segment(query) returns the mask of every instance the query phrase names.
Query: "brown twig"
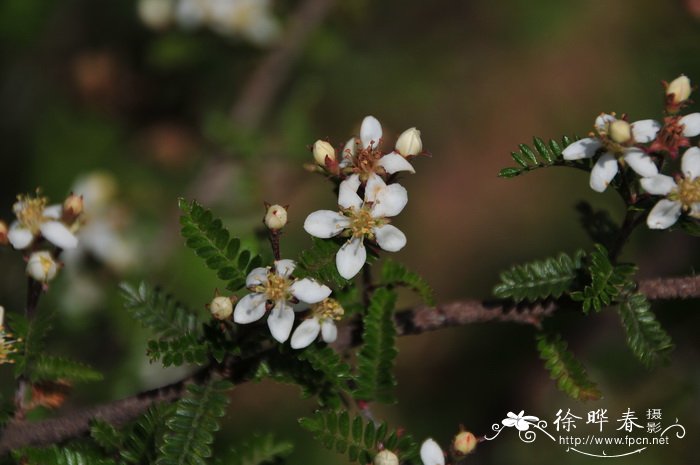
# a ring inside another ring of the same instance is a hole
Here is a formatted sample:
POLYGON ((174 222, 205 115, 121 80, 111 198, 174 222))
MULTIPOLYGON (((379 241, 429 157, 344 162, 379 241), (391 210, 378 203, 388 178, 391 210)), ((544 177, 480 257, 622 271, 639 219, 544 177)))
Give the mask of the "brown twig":
MULTIPOLYGON (((204 369, 194 375, 172 384, 124 399, 69 413, 57 418, 35 422, 20 421, 14 420, 7 424, 0 437, 0 456, 16 448, 51 444, 75 438, 88 433, 91 420, 99 418, 117 426, 123 425, 135 419, 155 403, 178 400, 184 394, 187 384, 203 382, 213 371, 225 376, 239 384, 249 379, 256 364, 266 357, 267 351, 247 359, 228 358, 223 365, 204 369)), ((395 318, 398 335, 413 335, 449 327, 488 322, 505 322, 539 326, 542 320, 552 314, 556 308, 555 302, 544 305, 508 305, 501 303, 487 303, 475 300, 465 300, 431 307, 422 306, 398 312, 395 318)), ((651 300, 700 298, 700 276, 652 279, 640 282, 639 290, 651 300)), ((340 331, 338 339, 334 345, 341 350, 351 348, 359 343, 359 333, 355 325, 345 327, 340 331)))

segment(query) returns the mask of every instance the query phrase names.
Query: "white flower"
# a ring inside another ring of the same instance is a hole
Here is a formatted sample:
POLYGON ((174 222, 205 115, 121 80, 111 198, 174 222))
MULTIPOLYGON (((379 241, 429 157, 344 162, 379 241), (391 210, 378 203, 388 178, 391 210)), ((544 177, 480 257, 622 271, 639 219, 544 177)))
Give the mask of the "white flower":
POLYGON ((682 135, 685 137, 694 137, 700 135, 700 113, 695 112, 684 116, 679 120, 679 124, 683 126, 683 130, 682 135))
POLYGON ((365 238, 376 241, 380 248, 386 251, 395 252, 403 248, 406 243, 406 236, 397 228, 389 223, 388 218, 398 215, 406 205, 408 200, 406 188, 398 184, 387 185, 377 174, 370 177, 365 188, 364 203, 357 193, 360 183, 359 175, 354 174, 340 184, 338 204, 341 208, 340 212, 321 210, 311 213, 305 220, 304 229, 313 236, 321 238, 328 238, 336 236, 346 231, 350 238, 339 250, 336 256, 336 264, 339 274, 348 280, 354 277, 366 262, 365 238))
POLYGON ((337 337, 337 329, 335 321, 343 317, 344 311, 341 305, 334 299, 328 298, 316 304, 311 307, 312 316, 301 323, 294 331, 291 338, 291 347, 295 349, 299 349, 307 347, 317 338, 320 332, 324 342, 331 343, 335 341, 337 337))
POLYGON ((661 127, 660 123, 653 120, 643 120, 627 125, 611 115, 603 114, 595 120, 595 129, 599 136, 585 138, 571 144, 563 150, 562 155, 565 160, 575 160, 591 158, 599 152, 603 152, 591 171, 590 182, 590 187, 597 192, 603 192, 618 172, 618 157, 622 158, 626 164, 642 177, 648 177, 658 174, 658 170, 652 158, 642 149, 632 145, 621 145, 635 143, 647 143, 653 141, 661 127))
POLYGON ((39 251, 31 254, 26 267, 27 274, 33 279, 42 283, 47 283, 53 279, 56 275, 59 267, 49 252, 45 251, 39 251))
POLYGON ((40 235, 55 245, 63 249, 76 248, 78 240, 67 226, 60 221, 62 214, 62 205, 47 206, 47 199, 43 197, 20 196, 12 208, 18 220, 11 224, 7 236, 9 241, 15 249, 25 249, 40 235))
POLYGON ((432 439, 430 438, 425 440, 422 444, 420 449, 420 453, 421 459, 424 465, 445 465, 445 457, 443 452, 439 445, 432 439))
POLYGON ((278 37, 280 32, 279 25, 271 13, 271 4, 269 0, 206 0, 209 25, 212 30, 224 35, 235 35, 242 36, 255 43, 262 44, 268 44, 278 37))
POLYGON ((290 277, 296 265, 293 260, 279 260, 274 263, 274 270, 262 267, 253 269, 246 278, 246 287, 253 292, 241 299, 237 304, 233 313, 234 321, 239 324, 247 324, 259 320, 270 309, 270 314, 267 320, 272 336, 281 343, 285 342, 289 337, 294 321, 293 299, 310 304, 317 303, 328 297, 332 291, 328 287, 308 278, 297 280, 290 277))
POLYGON ((685 210, 691 217, 700 218, 700 148, 692 147, 685 152, 681 161, 681 166, 683 177, 676 180, 669 176, 661 174, 645 178, 640 181, 643 188, 652 195, 664 195, 666 197, 658 201, 647 216, 647 226, 652 229, 665 229, 673 225, 685 210))
POLYGON ((527 416, 523 415, 524 411, 521 410, 517 415, 512 412, 508 412, 506 419, 502 420, 502 424, 507 427, 515 427, 520 431, 527 431, 531 423, 539 421, 539 418, 534 416, 527 416))

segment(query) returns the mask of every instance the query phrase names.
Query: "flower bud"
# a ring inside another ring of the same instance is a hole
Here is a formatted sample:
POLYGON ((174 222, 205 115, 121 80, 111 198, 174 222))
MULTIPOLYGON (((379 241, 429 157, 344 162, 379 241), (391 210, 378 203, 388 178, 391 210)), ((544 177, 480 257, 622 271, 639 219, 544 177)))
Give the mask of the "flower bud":
POLYGON ((7 245, 8 243, 8 228, 5 222, 1 221, 0 222, 0 245, 7 245))
POLYGON ((374 458, 373 463, 375 465, 399 465, 399 460, 396 454, 389 450, 385 449, 377 454, 374 458))
POLYGON ((672 81, 668 86, 666 90, 666 95, 673 95, 673 104, 679 104, 687 100, 692 92, 691 85, 689 78, 684 75, 681 75, 672 81))
POLYGON ((224 320, 228 319, 231 315, 233 311, 233 303, 231 298, 223 296, 216 296, 211 302, 209 306, 209 310, 214 317, 219 320, 224 320))
POLYGON ((29 276, 39 282, 46 283, 53 279, 56 275, 58 270, 58 265, 49 252, 45 251, 33 252, 28 261, 26 271, 29 276))
POLYGON ((398 152, 405 157, 419 154, 422 150, 421 132, 414 127, 404 131, 399 137, 395 147, 398 152))
POLYGON ((631 131, 631 127, 629 123, 623 120, 617 120, 610 122, 608 133, 612 140, 618 143, 626 143, 631 139, 632 135, 631 131))
POLYGON ((272 205, 268 207, 266 214, 264 218, 264 223, 269 229, 273 230, 277 230, 282 229, 286 225, 287 221, 287 212, 286 208, 280 205, 272 205))
POLYGON ((335 150, 331 144, 325 141, 321 140, 317 140, 313 146, 313 155, 316 162, 321 166, 326 166, 325 160, 328 156, 332 162, 336 159, 336 155, 335 150))
POLYGON ((138 4, 138 14, 142 22, 147 26, 153 29, 158 30, 163 29, 169 25, 173 16, 173 3, 169 0, 140 0, 138 4))
POLYGON ((63 217, 68 223, 72 223, 84 210, 84 203, 82 195, 76 195, 72 193, 64 200, 63 206, 63 217))
POLYGON ((477 445, 477 440, 473 433, 466 431, 462 431, 456 435, 453 441, 453 450, 459 455, 466 455, 473 452, 477 445))

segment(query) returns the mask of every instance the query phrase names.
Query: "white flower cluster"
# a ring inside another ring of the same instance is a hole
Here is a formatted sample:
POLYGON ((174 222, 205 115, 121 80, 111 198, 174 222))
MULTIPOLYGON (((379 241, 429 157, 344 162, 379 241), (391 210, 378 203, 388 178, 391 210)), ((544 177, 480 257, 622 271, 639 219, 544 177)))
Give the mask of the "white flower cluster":
POLYGON ((217 33, 226 36, 238 36, 257 44, 262 45, 269 44, 278 37, 280 31, 278 22, 272 14, 270 0, 140 0, 138 4, 138 12, 142 22, 152 29, 161 30, 166 28, 173 24, 177 24, 184 29, 190 30, 205 26, 217 33))
POLYGON ((597 192, 604 192, 621 169, 627 166, 640 177, 640 184, 648 194, 664 196, 651 210, 647 220, 648 226, 653 229, 665 229, 673 225, 684 211, 693 218, 700 218, 700 147, 690 147, 689 139, 700 135, 700 113, 693 113, 682 116, 676 114, 685 104, 690 94, 690 82, 687 77, 681 76, 667 85, 667 111, 674 114, 665 118, 663 124, 650 119, 629 123, 624 119, 619 119, 613 114, 600 114, 594 124, 595 132, 591 136, 577 141, 566 147, 562 153, 565 160, 596 159, 590 175, 590 187, 597 192), (677 158, 681 150, 685 150, 681 163, 682 175, 675 178, 659 173, 667 159, 677 158))

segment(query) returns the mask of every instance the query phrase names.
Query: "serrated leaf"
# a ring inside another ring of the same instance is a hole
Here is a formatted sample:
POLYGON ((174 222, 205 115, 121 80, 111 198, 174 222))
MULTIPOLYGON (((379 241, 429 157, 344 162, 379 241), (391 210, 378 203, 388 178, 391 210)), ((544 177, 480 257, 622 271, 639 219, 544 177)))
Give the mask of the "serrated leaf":
POLYGON ((403 285, 408 287, 415 291, 423 300, 426 305, 434 306, 435 302, 433 290, 424 278, 417 273, 409 270, 403 265, 388 258, 383 265, 381 274, 382 278, 381 284, 385 286, 403 285))
POLYGON ((511 158, 520 166, 516 167, 501 168, 498 177, 511 178, 532 170, 544 167, 555 166, 566 166, 580 168, 587 168, 587 160, 576 160, 572 161, 563 159, 561 146, 566 147, 573 141, 578 139, 564 136, 561 141, 561 144, 555 140, 549 140, 549 147, 545 144, 543 140, 537 137, 533 137, 533 143, 535 150, 525 144, 519 144, 519 151, 515 152, 511 152, 511 158))
POLYGON ((44 351, 46 338, 52 327, 52 313, 41 311, 30 322, 22 315, 14 313, 8 314, 9 326, 12 330, 16 351, 10 354, 10 358, 14 363, 14 367, 15 377, 30 374, 29 371, 42 351, 44 351))
POLYGON ((494 287, 494 295, 501 298, 510 298, 517 302, 524 300, 534 301, 551 297, 557 298, 570 289, 577 279, 582 265, 582 260, 585 255, 584 251, 578 251, 572 256, 562 253, 557 257, 515 266, 508 270, 501 273, 500 278, 501 282, 494 287))
POLYGON ((123 435, 115 428, 110 424, 100 419, 96 419, 91 422, 90 431, 90 435, 95 442, 108 454, 112 454, 119 451, 121 449, 123 440, 123 435))
POLYGON ((18 462, 27 465, 116 465, 115 460, 102 458, 91 452, 64 447, 59 446, 54 446, 43 448, 26 448, 13 451, 13 455, 18 462))
POLYGON ((667 361, 669 353, 673 350, 673 344, 670 336, 665 332, 656 318, 647 299, 643 294, 636 293, 626 297, 620 304, 619 313, 626 332, 627 344, 635 355, 645 366, 650 367, 667 361))
POLYGON ((64 380, 72 383, 101 381, 104 375, 85 364, 64 358, 42 354, 37 359, 31 371, 31 380, 35 382, 64 380))
POLYGON ((567 344, 562 339, 560 335, 548 336, 540 333, 537 337, 537 348, 541 358, 545 361, 545 367, 550 373, 551 378, 557 382, 558 388, 576 400, 596 400, 600 399, 602 395, 595 384, 589 380, 585 369, 582 365, 567 348, 567 344))

